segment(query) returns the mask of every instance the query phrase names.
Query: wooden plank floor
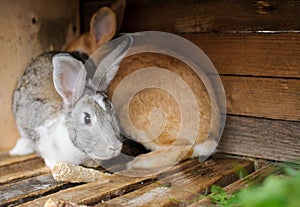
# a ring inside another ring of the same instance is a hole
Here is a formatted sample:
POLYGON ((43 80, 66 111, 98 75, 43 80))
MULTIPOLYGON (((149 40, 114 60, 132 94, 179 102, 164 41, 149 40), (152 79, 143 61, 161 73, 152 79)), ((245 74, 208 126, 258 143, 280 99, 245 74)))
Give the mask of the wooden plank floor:
POLYGON ((99 181, 88 183, 73 184, 64 182, 57 182, 52 178, 50 170, 44 165, 42 160, 34 155, 19 157, 11 157, 3 153, 0 157, 0 206, 43 206, 49 198, 56 200, 63 199, 74 203, 97 206, 186 206, 198 201, 199 195, 205 193, 211 185, 216 184, 222 186, 227 186, 233 183, 239 179, 237 171, 243 169, 250 173, 254 171, 254 163, 250 160, 233 157, 217 156, 201 163, 196 159, 188 160, 183 162, 160 174, 147 177, 137 178, 126 177, 118 175, 111 175, 108 182, 103 182, 99 181), (186 201, 186 202, 178 204, 177 200, 186 201))

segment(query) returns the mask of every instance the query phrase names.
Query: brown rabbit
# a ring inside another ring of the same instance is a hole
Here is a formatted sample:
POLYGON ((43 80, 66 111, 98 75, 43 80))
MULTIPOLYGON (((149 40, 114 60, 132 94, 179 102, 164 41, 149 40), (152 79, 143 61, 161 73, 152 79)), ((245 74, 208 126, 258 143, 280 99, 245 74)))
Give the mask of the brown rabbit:
POLYGON ((203 160, 212 154, 216 148, 220 133, 220 112, 216 102, 210 100, 209 94, 202 81, 190 67, 176 58, 163 54, 147 52, 133 55, 126 57, 121 63, 117 74, 110 85, 108 93, 116 110, 118 120, 123 133, 131 137, 136 141, 143 144, 146 148, 151 150, 151 152, 137 157, 127 165, 129 169, 140 169, 134 172, 149 173, 155 173, 175 164, 182 160, 187 158, 198 157, 203 160), (126 95, 126 91, 132 91, 139 85, 138 81, 145 85, 148 79, 161 79, 162 82, 167 81, 173 85, 170 87, 178 87, 178 90, 165 90, 158 87, 150 87, 140 90, 131 96, 126 95), (172 79, 173 74, 180 76, 191 90, 193 96, 189 96, 187 92, 180 90, 180 85, 171 82, 176 82, 176 75, 172 79), (146 68, 145 76, 140 76, 140 80, 133 81, 135 78, 130 79, 129 77, 137 73, 137 71, 146 68), (164 68, 167 76, 172 76, 169 78, 159 78, 158 75, 165 76, 154 68, 164 68), (121 90, 125 97, 117 98, 113 98, 117 90, 121 90), (191 99, 195 99, 196 103, 193 104, 191 99), (122 84, 124 80, 128 84, 122 84), (183 117, 184 114, 189 117, 183 117))
POLYGON ((126 1, 124 0, 118 0, 112 4, 111 8, 107 7, 102 7, 95 12, 92 17, 90 21, 90 31, 81 35, 77 38, 72 41, 63 48, 64 51, 70 51, 68 52, 78 51, 90 55, 99 48, 105 43, 111 40, 114 36, 116 32, 121 26, 123 18, 126 1))

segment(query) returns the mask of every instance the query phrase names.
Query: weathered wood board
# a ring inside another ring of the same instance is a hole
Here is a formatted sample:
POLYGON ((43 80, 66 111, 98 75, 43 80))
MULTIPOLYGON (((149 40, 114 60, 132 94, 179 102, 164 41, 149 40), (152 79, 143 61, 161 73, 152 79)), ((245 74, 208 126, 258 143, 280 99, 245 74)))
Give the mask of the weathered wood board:
POLYGON ((273 160, 284 161, 296 160, 299 159, 300 151, 300 122, 286 121, 282 121, 247 117, 229 115, 227 119, 224 132, 219 144, 218 149, 221 152, 232 154, 248 156, 273 160))
POLYGON ((252 1, 248 0, 240 1, 236 0, 232 1, 226 1, 220 0, 214 1, 176 0, 152 1, 154 0, 127 0, 127 7, 125 13, 124 23, 122 29, 125 32, 131 32, 151 30, 152 31, 164 31, 176 33, 222 32, 265 31, 300 31, 300 4, 299 0, 287 1, 274 0, 260 1, 252 1))
MULTIPOLYGON (((111 175, 109 182, 104 182, 98 181, 85 184, 81 183, 77 184, 71 184, 63 182, 58 182, 53 179, 49 170, 44 167, 40 158, 26 156, 18 162, 15 161, 2 166, 0 180, 4 178, 15 177, 8 182, 3 182, 0 187, 0 206, 15 205, 20 204, 20 206, 43 206, 46 201, 50 198, 54 200, 62 199, 76 203, 90 205, 104 205, 119 204, 122 206, 127 206, 133 204, 136 206, 143 206, 153 204, 153 202, 160 202, 169 205, 175 204, 173 199, 193 200, 213 184, 217 184, 225 186, 233 182, 238 179, 238 171, 243 169, 251 173, 254 169, 253 161, 236 158, 223 157, 213 158, 201 163, 197 159, 187 160, 177 165, 160 174, 147 177, 135 178, 116 175, 111 175), (22 170, 22 173, 16 174, 17 169, 22 170), (158 192, 160 195, 159 200, 156 201, 158 192), (30 172, 40 172, 35 175, 30 172), (3 173, 6 166, 7 171, 3 173)), ((11 160, 10 156, 4 155, 0 155, 0 160, 11 160)))
POLYGON ((245 77, 225 76, 221 76, 226 95, 227 111, 228 114, 265 118, 285 120, 296 121, 300 121, 300 79, 287 79, 269 78, 245 77))
POLYGON ((220 75, 227 75, 259 77, 297 78, 300 78, 300 71, 299 67, 300 61, 300 33, 269 33, 265 34, 251 33, 233 33, 224 34, 222 33, 205 34, 181 34, 181 36, 190 40, 206 53, 216 67, 220 75))
POLYGON ((240 165, 239 167, 249 170, 254 166, 247 165, 250 163, 242 163, 232 162, 229 160, 217 159, 219 160, 211 160, 204 163, 200 163, 195 165, 191 168, 170 175, 138 190, 116 198, 101 204, 95 206, 150 206, 173 206, 182 202, 188 203, 193 202, 199 198, 201 194, 202 194, 213 184, 226 185, 237 179, 237 175, 233 173, 232 168, 235 165, 240 165))

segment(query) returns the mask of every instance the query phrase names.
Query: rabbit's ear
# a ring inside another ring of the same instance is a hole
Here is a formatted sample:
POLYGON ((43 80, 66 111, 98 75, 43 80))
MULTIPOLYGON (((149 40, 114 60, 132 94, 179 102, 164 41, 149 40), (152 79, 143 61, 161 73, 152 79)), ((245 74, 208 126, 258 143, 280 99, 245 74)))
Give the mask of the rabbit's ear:
POLYGON ((116 0, 112 5, 111 7, 114 12, 115 12, 117 20, 117 31, 120 30, 122 24, 125 11, 126 1, 127 0, 116 0))
POLYGON ((64 104, 70 106, 78 100, 82 96, 85 86, 86 71, 83 64, 79 61, 72 57, 66 53, 62 53, 54 56, 52 60, 54 70, 53 71, 53 77, 54 85, 56 90, 60 95, 63 98, 64 104))
POLYGON ((119 65, 121 61, 124 57, 129 49, 131 45, 133 40, 131 36, 123 36, 124 40, 118 46, 103 59, 97 68, 92 80, 92 84, 99 90, 97 91, 106 91, 111 82, 115 76, 119 68, 119 65))
POLYGON ((117 24, 116 14, 110 8, 106 7, 101 7, 92 17, 90 23, 90 31, 91 37, 95 39, 96 44, 100 46, 112 39, 116 32, 117 24))

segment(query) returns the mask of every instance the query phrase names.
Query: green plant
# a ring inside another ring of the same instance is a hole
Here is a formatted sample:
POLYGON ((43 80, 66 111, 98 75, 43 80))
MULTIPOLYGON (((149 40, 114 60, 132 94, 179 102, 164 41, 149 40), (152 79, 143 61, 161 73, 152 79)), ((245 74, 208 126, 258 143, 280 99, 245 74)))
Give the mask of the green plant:
POLYGON ((232 195, 228 195, 221 187, 216 186, 212 186, 211 191, 212 192, 209 196, 215 206, 222 207, 300 207, 300 175, 299 164, 287 163, 284 169, 285 173, 282 175, 271 175, 267 177, 261 185, 255 185, 244 189, 232 195))
POLYGON ((233 195, 229 195, 225 192, 223 188, 219 186, 213 185, 211 188, 211 195, 210 193, 209 197, 214 205, 215 204, 219 207, 231 207, 235 206, 234 202, 235 196, 233 195))

